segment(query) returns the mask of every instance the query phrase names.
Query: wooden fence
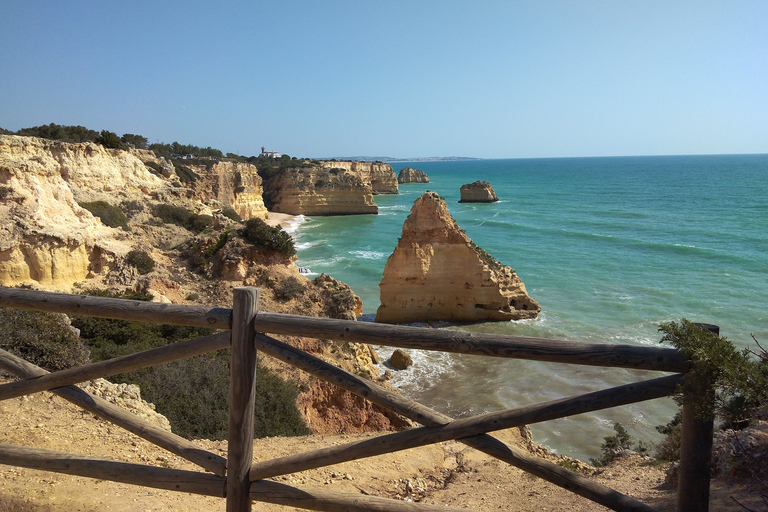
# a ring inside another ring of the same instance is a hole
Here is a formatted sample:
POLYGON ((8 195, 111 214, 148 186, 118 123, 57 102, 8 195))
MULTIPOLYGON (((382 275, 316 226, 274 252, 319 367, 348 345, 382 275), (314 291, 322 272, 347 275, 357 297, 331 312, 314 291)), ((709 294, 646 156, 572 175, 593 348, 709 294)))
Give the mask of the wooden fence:
MULTIPOLYGON (((105 460, 79 455, 5 444, 0 444, 0 463, 158 488, 226 498, 227 512, 249 511, 253 500, 323 511, 438 511, 454 510, 445 507, 285 485, 266 478, 454 439, 611 509, 621 511, 649 511, 655 509, 550 462, 528 454, 487 434, 494 431, 672 395, 683 381, 691 363, 676 349, 578 342, 388 325, 259 312, 257 288, 235 288, 232 309, 163 304, 25 290, 0 287, 0 306, 136 321, 214 328, 227 331, 93 364, 51 373, 0 349, 0 367, 21 379, 0 386, 0 400, 48 390, 211 472, 186 471, 105 460), (538 404, 456 420, 268 336, 266 333, 291 335, 475 355, 672 372, 666 376, 538 404), (418 428, 252 464, 256 358, 257 349, 423 425, 418 428), (198 448, 194 443, 156 427, 74 385, 81 382, 218 350, 231 347, 228 458, 198 448)), ((708 510, 712 422, 697 419, 685 405, 683 413, 683 440, 677 504, 680 512, 708 510)))

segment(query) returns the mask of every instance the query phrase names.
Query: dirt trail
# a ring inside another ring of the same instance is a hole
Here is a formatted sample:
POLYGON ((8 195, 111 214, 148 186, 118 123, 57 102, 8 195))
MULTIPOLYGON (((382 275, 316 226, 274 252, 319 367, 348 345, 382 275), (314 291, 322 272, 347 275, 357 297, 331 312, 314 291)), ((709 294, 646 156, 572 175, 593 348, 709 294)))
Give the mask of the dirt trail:
MULTIPOLYGON (((479 511, 530 511, 564 510, 583 511, 607 510, 595 504, 456 442, 448 442, 277 478, 275 480, 289 484, 445 505, 479 511)), ((88 413, 49 393, 45 392, 0 402, 0 442, 78 453, 114 460, 192 470, 198 470, 196 466, 88 413)), ((198 511, 225 510, 224 499, 189 495, 105 481, 0 465, 0 510, 9 512, 72 511, 198 511)), ((664 511, 674 511, 674 491, 663 486, 665 467, 651 464, 638 457, 630 457, 610 466, 592 478, 664 511)), ((254 443, 254 457, 256 461, 369 437, 376 434, 257 439, 254 443)), ((711 510, 742 510, 730 497, 739 488, 728 488, 716 482, 711 510)), ((198 440, 200 446, 226 457, 226 442, 198 440)), ((257 503, 253 509, 266 512, 296 510, 289 507, 257 503)), ((515 429, 498 433, 506 441, 519 440, 519 433, 515 429)))

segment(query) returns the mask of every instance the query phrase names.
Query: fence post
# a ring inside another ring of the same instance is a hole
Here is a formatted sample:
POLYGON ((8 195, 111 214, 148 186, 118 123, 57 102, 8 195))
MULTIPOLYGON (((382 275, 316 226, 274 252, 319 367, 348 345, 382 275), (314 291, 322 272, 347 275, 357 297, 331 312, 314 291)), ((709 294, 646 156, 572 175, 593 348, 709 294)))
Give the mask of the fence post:
POLYGON ((254 343, 255 333, 253 322, 258 310, 259 289, 251 287, 237 287, 233 293, 233 304, 229 399, 228 449, 226 496, 227 512, 251 512, 249 471, 252 463, 253 450, 256 350, 254 343))
MULTIPOLYGON (((711 457, 713 441, 714 416, 710 414, 703 418, 698 412, 696 405, 701 402, 713 400, 715 389, 711 386, 706 386, 706 389, 699 389, 685 394, 682 410, 682 421, 681 446, 677 500, 677 512, 707 512, 709 508, 711 469, 711 457)), ((698 323, 694 325, 719 335, 719 327, 715 325, 698 323)))

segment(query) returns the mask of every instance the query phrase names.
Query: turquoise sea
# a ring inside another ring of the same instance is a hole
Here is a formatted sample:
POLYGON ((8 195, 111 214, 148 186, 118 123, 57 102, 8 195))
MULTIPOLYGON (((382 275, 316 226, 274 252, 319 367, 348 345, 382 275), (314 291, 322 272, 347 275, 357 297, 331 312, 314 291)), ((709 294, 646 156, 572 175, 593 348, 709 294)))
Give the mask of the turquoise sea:
MULTIPOLYGON (((447 202, 451 214, 471 239, 501 262, 514 268, 543 312, 533 321, 488 323, 459 327, 466 330, 592 342, 656 345, 659 341, 658 324, 681 318, 720 325, 721 333, 741 347, 752 343, 751 333, 768 344, 768 155, 717 155, 713 156, 673 156, 487 160, 397 163, 392 168, 413 167, 428 173, 430 184, 401 184, 399 195, 375 195, 380 215, 306 218, 293 234, 298 246, 298 264, 316 273, 324 272, 349 284, 363 300, 366 319, 371 319, 379 304, 379 284, 387 257, 392 253, 414 200, 427 190, 437 191, 447 202), (458 204, 460 185, 478 180, 489 180, 501 201, 493 204, 458 204)), ((395 374, 393 382, 404 394, 455 417, 525 405, 656 376, 656 373, 423 352, 415 352, 413 368, 395 374)), ((634 437, 652 442, 660 439, 653 426, 666 423, 676 410, 671 398, 531 426, 535 440, 559 452, 585 460, 600 455, 599 443, 612 432, 613 421, 622 423, 634 437)), ((383 360, 393 349, 379 348, 383 360)))

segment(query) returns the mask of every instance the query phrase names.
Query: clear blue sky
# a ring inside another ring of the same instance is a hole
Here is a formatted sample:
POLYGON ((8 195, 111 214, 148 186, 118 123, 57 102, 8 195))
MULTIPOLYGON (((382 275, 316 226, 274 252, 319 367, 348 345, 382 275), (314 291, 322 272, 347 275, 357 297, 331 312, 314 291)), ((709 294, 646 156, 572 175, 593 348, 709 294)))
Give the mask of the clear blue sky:
POLYGON ((209 146, 243 155, 259 154, 261 147, 295 156, 318 157, 365 155, 406 157, 423 156, 528 157, 768 152, 768 1, 510 1, 217 1, 38 1, 0 0, 0 127, 11 130, 52 122, 143 135, 150 140, 209 146))

